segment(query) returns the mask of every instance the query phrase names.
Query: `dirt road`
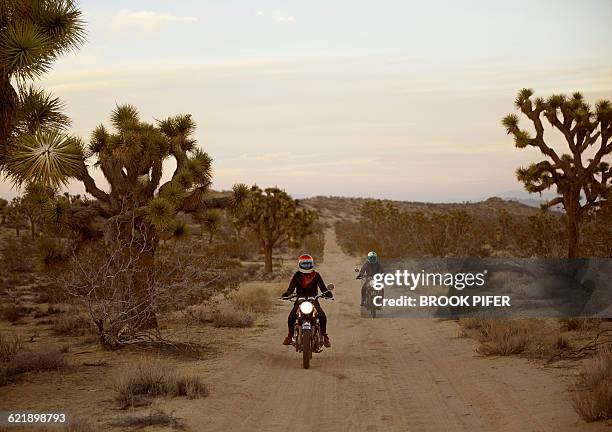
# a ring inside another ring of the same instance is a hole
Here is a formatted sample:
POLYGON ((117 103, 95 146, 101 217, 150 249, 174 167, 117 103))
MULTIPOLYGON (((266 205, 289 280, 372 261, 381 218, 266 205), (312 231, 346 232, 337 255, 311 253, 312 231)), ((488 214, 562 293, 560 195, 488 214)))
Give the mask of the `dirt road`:
POLYGON ((327 283, 334 282, 336 301, 323 304, 328 315, 333 347, 314 357, 309 371, 301 369, 301 357, 291 348, 282 346, 281 341, 285 333, 288 304, 282 306, 270 320, 270 326, 259 335, 249 339, 217 362, 207 371, 197 370, 211 384, 211 394, 207 399, 190 401, 168 401, 166 407, 185 419, 191 430, 222 431, 557 431, 604 430, 604 425, 584 425, 573 411, 564 381, 556 370, 545 370, 518 358, 487 359, 475 354, 473 341, 457 338, 458 328, 453 322, 439 322, 432 319, 362 319, 359 314, 359 286, 352 270, 355 260, 343 254, 336 242, 333 232, 328 231, 324 262, 319 268, 327 283))

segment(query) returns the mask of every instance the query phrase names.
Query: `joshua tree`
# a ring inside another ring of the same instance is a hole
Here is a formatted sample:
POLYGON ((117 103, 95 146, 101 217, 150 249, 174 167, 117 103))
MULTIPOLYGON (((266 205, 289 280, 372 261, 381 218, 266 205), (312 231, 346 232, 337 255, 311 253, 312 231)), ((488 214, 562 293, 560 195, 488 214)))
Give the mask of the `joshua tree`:
POLYGON ((233 186, 232 195, 233 196, 232 203, 228 210, 229 221, 235 232, 237 242, 241 242, 242 232, 247 225, 246 215, 244 211, 245 199, 249 193, 249 189, 247 185, 242 183, 239 183, 233 186))
POLYGON ((6 223, 6 219, 8 208, 8 204, 9 204, 7 200, 0 198, 0 215, 1 219, 0 221, 0 225, 4 225, 6 223))
POLYGON ((567 215, 568 247, 568 257, 572 258, 580 256, 580 226, 584 216, 589 209, 600 207, 610 200, 612 171, 609 162, 605 160, 612 152, 612 143, 610 139, 612 132, 612 104, 608 101, 599 101, 593 110, 580 93, 575 93, 570 97, 563 95, 554 95, 546 100, 539 98, 532 100, 533 90, 525 88, 519 92, 515 102, 516 107, 533 123, 535 135, 524 129, 519 128, 519 117, 511 113, 503 119, 502 123, 508 133, 514 136, 516 148, 535 147, 544 155, 545 160, 517 170, 517 177, 524 185, 526 190, 531 193, 540 193, 555 185, 558 196, 547 202, 544 207, 548 208, 562 203, 567 215), (544 138, 545 131, 544 120, 553 128, 560 131, 570 152, 560 155, 544 138))
POLYGON ((274 248, 278 247, 285 243, 296 244, 308 233, 312 224, 316 219, 316 213, 308 209, 298 207, 298 201, 293 199, 284 191, 276 187, 263 190, 254 185, 250 190, 243 209, 247 226, 251 228, 260 242, 265 255, 265 264, 264 271, 268 273, 272 272, 272 256, 274 248))
POLYGON ((26 192, 22 198, 21 203, 22 212, 29 222, 30 226, 31 237, 35 238, 37 234, 37 228, 41 228, 43 221, 47 205, 55 195, 55 191, 42 185, 33 183, 29 183, 26 188, 26 192))
POLYGON ((7 211, 7 219, 10 223, 14 225, 16 236, 20 237, 20 230, 22 221, 23 223, 24 214, 22 204, 22 197, 16 197, 11 200, 8 206, 7 211))
POLYGON ((141 121, 137 111, 132 105, 116 106, 111 116, 111 122, 115 130, 111 132, 103 126, 96 128, 92 134, 89 145, 85 148, 79 140, 56 132, 38 132, 26 136, 8 160, 8 167, 14 181, 18 183, 26 180, 54 187, 74 178, 80 180, 89 194, 96 198, 94 202, 54 207, 55 219, 61 219, 61 211, 69 212, 69 227, 76 232, 76 248, 89 241, 124 245, 121 258, 130 274, 129 283, 124 289, 131 294, 129 312, 137 317, 137 330, 156 329, 157 323, 153 299, 155 295, 151 290, 156 251, 160 239, 176 236, 182 225, 175 217, 179 211, 190 211, 204 205, 220 207, 229 203, 230 197, 207 201, 205 195, 211 183, 211 158, 197 147, 192 135, 196 127, 190 115, 180 115, 152 124, 141 121), (90 175, 86 161, 91 158, 101 170, 110 187, 108 191, 100 189, 90 175), (176 167, 171 179, 160 185, 163 172, 163 161, 170 156, 176 160, 176 167))
POLYGON ((26 131, 31 133, 40 128, 63 128, 69 123, 68 118, 60 112, 63 107, 61 102, 47 93, 27 85, 26 81, 37 78, 46 73, 57 58, 69 51, 78 48, 83 41, 85 33, 80 11, 73 0, 1 0, 0 5, 0 168, 2 168, 13 141, 26 131))
POLYGON ((220 228, 222 223, 222 214, 218 210, 212 209, 204 209, 204 210, 196 212, 194 216, 196 220, 200 225, 201 229, 201 234, 203 237, 204 232, 208 232, 209 236, 208 240, 210 244, 212 244, 213 238, 220 228))

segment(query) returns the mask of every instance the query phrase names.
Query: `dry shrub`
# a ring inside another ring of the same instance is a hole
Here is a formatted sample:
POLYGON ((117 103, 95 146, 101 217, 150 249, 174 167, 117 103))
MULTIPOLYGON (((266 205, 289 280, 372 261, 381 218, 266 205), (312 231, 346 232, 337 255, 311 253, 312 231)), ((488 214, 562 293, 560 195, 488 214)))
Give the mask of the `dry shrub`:
POLYGON ((573 397, 573 404, 576 411, 584 421, 589 422, 612 419, 612 353, 606 352, 601 354, 587 363, 580 374, 577 385, 577 390, 573 397))
POLYGON ((6 373, 7 376, 13 376, 29 372, 49 371, 58 370, 63 370, 68 367, 68 363, 59 350, 51 347, 49 347, 37 352, 22 351, 16 354, 11 361, 7 364, 6 373))
POLYGON ((570 347, 570 344, 568 340, 563 335, 559 335, 555 340, 554 344, 554 348, 558 350, 562 350, 566 349, 570 347))
POLYGON ((64 311, 60 308, 56 307, 53 305, 48 305, 48 307, 44 310, 37 310, 34 315, 33 318, 38 319, 43 318, 51 315, 55 315, 63 312, 64 311))
POLYGON ((91 424, 87 418, 83 417, 77 417, 70 420, 68 425, 66 428, 66 432, 95 432, 96 430, 91 424))
POLYGON ((273 305, 273 295, 270 290, 261 286, 256 287, 244 287, 234 294, 231 299, 232 303, 240 309, 257 313, 266 313, 270 311, 273 305))
POLYGON ((94 326, 90 317, 81 313, 72 311, 61 314, 53 323, 53 330, 57 335, 70 336, 85 336, 97 334, 96 329, 94 326))
POLYGON ((460 326, 466 329, 471 330, 478 330, 482 328, 485 324, 487 320, 486 318, 476 316, 474 317, 463 317, 458 320, 460 326))
POLYGON ((528 329, 524 323, 517 321, 505 319, 491 319, 483 322, 479 330, 479 340, 482 344, 476 349, 479 353, 486 356, 499 355, 504 356, 518 354, 524 351, 527 347, 529 338, 528 329))
POLYGON ((115 383, 116 399, 123 409, 134 406, 150 404, 153 398, 163 396, 186 396, 191 399, 208 396, 208 387, 196 376, 177 376, 170 366, 158 360, 142 359, 134 364, 130 364, 124 369, 115 383))
POLYGON ((0 310, 0 314, 3 318, 12 323, 17 321, 24 317, 28 316, 32 311, 33 309, 23 306, 14 304, 10 304, 5 306, 0 310))
POLYGON ((181 376, 176 379, 176 396, 184 396, 190 399, 194 399, 208 396, 208 386, 201 382, 200 378, 196 376, 181 376))
POLYGON ((0 362, 7 362, 11 361, 22 348, 22 340, 18 335, 14 334, 4 333, 0 333, 0 362))
POLYGON ((255 319, 254 315, 250 312, 235 308, 230 305, 223 305, 211 314, 212 322, 215 327, 221 327, 240 328, 253 326, 255 319))
MULTIPOLYGON (((87 418, 83 417, 76 417, 74 418, 70 418, 66 426, 62 428, 59 428, 55 426, 47 427, 43 426, 41 429, 36 429, 36 431, 41 432, 96 432, 96 430, 91 424, 87 418)), ((2 432, 1 428, 0 432, 2 432)))
POLYGON ((602 319, 594 318, 570 317, 566 317, 559 320, 563 329, 567 331, 587 331, 595 329, 600 325, 602 319))
POLYGON ((184 426, 180 419, 176 417, 171 413, 169 414, 161 410, 152 410, 149 414, 143 415, 131 415, 119 420, 112 422, 111 425, 116 427, 138 429, 142 429, 150 427, 168 427, 180 430, 184 430, 184 426))
POLYGON ((25 236, 20 238, 9 237, 4 239, 0 252, 0 267, 4 269, 7 272, 17 272, 21 273, 32 272, 35 266, 34 258, 34 252, 35 246, 33 241, 29 237, 25 236))

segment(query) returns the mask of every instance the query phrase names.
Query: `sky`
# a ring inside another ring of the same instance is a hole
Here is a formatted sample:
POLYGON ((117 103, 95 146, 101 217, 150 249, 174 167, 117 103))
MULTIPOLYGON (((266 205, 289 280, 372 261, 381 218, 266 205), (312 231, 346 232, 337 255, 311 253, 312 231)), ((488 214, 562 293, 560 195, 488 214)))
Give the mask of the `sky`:
MULTIPOLYGON (((196 136, 200 147, 214 158, 214 189, 228 189, 236 182, 281 187, 297 197, 320 195, 360 196, 419 201, 454 202, 520 194, 521 187, 514 174, 517 167, 539 160, 536 150, 517 150, 501 125, 501 117, 514 111, 513 100, 519 88, 530 87, 544 98, 552 93, 582 91, 589 100, 612 99, 612 3, 608 0, 554 0, 499 2, 482 1, 336 0, 205 0, 195 1, 175 0, 117 1, 80 1, 88 32, 86 44, 76 53, 61 58, 39 84, 63 99, 73 123, 71 131, 87 139, 98 123, 109 124, 109 115, 116 104, 129 103, 137 106, 144 121, 190 112, 198 125, 196 136)), ((0 197, 18 193, 6 182, 0 184, 0 197)), ((70 184, 70 192, 82 192, 80 184, 70 184)), ((552 131, 546 131, 555 145, 561 145, 552 131)), ((102 184, 100 172, 94 176, 102 184)))

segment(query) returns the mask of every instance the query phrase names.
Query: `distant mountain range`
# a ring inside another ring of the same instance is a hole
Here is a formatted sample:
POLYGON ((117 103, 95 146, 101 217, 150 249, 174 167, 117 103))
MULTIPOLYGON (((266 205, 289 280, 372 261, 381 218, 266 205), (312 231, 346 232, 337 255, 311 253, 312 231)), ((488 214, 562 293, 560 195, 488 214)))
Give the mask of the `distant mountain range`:
MULTIPOLYGON (((517 201, 521 203, 531 207, 535 207, 539 208, 543 204, 544 204, 551 199, 555 198, 557 195, 552 193, 530 194, 525 191, 520 190, 516 190, 500 194, 501 198, 508 201, 517 201)), ((552 208, 552 210, 557 211, 564 211, 563 206, 561 205, 557 205, 552 208)))

